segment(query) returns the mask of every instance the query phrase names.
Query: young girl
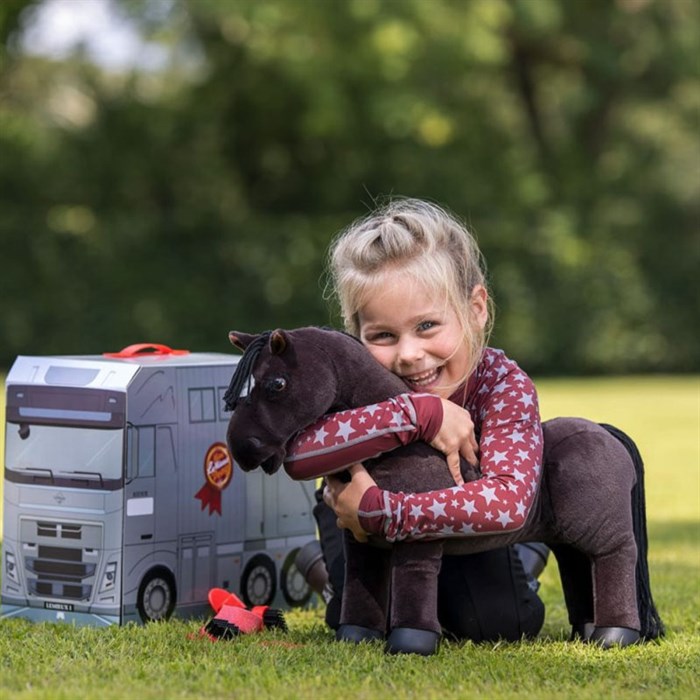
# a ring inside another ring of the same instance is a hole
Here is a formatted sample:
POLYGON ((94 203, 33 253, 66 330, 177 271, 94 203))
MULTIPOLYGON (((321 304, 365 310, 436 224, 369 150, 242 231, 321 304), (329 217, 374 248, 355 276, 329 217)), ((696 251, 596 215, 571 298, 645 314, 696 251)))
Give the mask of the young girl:
MULTIPOLYGON (((500 350, 485 347, 492 319, 482 257, 473 237, 459 221, 436 205, 421 200, 396 200, 346 229, 333 243, 330 253, 330 271, 347 331, 359 337, 379 363, 405 380, 407 393, 377 406, 370 421, 366 411, 347 411, 330 416, 298 436, 285 467, 294 479, 307 479, 352 465, 350 484, 328 475, 324 499, 334 508, 338 527, 349 529, 359 541, 378 534, 391 542, 411 538, 469 536, 518 529, 524 524, 534 497, 542 461, 542 435, 535 386, 525 373, 500 350), (356 463, 414 440, 424 440, 445 453, 458 487, 430 493, 416 494, 383 492, 360 464, 356 463), (460 455, 480 468, 483 478, 464 484, 459 473, 460 455)), ((455 637, 476 640, 515 639, 538 634, 545 611, 513 547, 473 555, 444 557, 439 584, 439 613, 441 625, 455 637)), ((341 588, 342 558, 329 512, 318 514, 321 538, 334 587, 341 588)))

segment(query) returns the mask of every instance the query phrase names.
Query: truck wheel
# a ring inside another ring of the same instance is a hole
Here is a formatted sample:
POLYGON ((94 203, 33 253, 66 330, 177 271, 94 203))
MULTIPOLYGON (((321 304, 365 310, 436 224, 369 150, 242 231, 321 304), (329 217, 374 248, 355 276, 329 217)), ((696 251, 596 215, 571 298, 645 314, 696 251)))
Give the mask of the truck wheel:
POLYGON ((246 606, 269 605, 274 598, 276 591, 276 575, 274 563, 267 555, 257 554, 249 561, 244 570, 241 580, 241 593, 246 606))
POLYGON ((171 574, 166 570, 160 569, 148 573, 144 578, 139 588, 137 607, 143 623, 166 620, 170 617, 175 607, 176 601, 175 584, 171 574))
POLYGON ((311 588, 303 575, 297 567, 295 562, 299 549, 297 548, 290 552, 286 558, 282 568, 280 579, 282 593, 287 603, 292 607, 299 607, 304 605, 310 600, 312 593, 311 588))

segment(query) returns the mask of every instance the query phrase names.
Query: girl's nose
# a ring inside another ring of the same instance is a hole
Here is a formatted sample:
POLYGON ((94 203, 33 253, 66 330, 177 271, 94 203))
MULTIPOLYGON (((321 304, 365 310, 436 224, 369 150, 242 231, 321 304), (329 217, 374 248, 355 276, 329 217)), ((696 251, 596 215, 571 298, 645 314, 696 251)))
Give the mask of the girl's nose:
POLYGON ((400 365, 411 365, 422 359, 424 354, 421 343, 415 339, 410 338, 406 339, 403 339, 399 342, 397 350, 397 359, 400 365))

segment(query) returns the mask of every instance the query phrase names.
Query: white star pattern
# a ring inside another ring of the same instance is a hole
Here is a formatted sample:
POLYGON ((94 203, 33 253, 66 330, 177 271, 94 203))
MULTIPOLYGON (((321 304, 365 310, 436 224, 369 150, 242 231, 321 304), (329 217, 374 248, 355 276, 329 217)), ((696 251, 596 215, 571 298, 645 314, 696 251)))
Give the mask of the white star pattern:
POLYGON ((419 505, 414 504, 411 506, 410 517, 413 518, 420 518, 424 516, 423 508, 419 505))
POLYGON ((328 434, 324 427, 322 427, 315 431, 314 443, 315 442, 323 444, 328 434))
POLYGON ((346 440, 355 432, 351 425, 351 421, 338 421, 338 430, 336 436, 346 440))
POLYGON ((513 432, 507 437, 514 443, 519 442, 523 442, 525 434, 517 430, 513 430, 513 432))
POLYGON ((470 515, 470 516, 477 510, 475 506, 475 502, 472 500, 465 500, 462 506, 462 509, 470 515))
POLYGON ((527 393, 522 393, 519 402, 523 403, 523 405, 527 407, 533 405, 533 398, 531 394, 527 393))
POLYGON ((501 524, 505 528, 509 524, 513 522, 512 518, 510 516, 508 511, 503 511, 499 510, 499 515, 497 519, 501 524))
POLYGON ((441 516, 446 516, 446 503, 441 503, 437 501, 433 501, 432 505, 427 508, 432 512, 435 519, 439 518, 441 516))
POLYGON ((513 469, 513 477, 514 477, 516 481, 523 482, 525 481, 526 474, 523 473, 516 469, 513 469))
POLYGON ((498 451, 494 451, 492 458, 493 463, 497 465, 501 462, 507 460, 508 458, 507 453, 505 452, 498 451))
POLYGON ((490 505, 491 501, 498 500, 495 494, 495 488, 489 488, 484 485, 479 495, 481 495, 486 501, 486 505, 490 505))

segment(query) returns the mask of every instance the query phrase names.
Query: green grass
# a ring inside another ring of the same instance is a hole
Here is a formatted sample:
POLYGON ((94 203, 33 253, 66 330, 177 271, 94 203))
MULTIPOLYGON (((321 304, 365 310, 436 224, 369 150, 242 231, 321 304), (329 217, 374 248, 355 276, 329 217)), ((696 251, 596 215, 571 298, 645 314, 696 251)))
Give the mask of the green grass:
POLYGON ((0 698, 212 698, 505 698, 700 698, 700 381, 697 377, 671 378, 657 378, 539 381, 543 417, 581 415, 616 424, 635 438, 646 460, 651 577, 656 602, 669 630, 663 642, 607 652, 578 643, 566 643, 568 628, 555 562, 550 562, 542 578, 542 594, 548 610, 541 638, 530 643, 481 645, 444 643, 436 657, 385 657, 380 645, 353 647, 335 644, 323 625, 321 609, 289 613, 290 633, 267 633, 215 645, 196 636, 200 623, 176 621, 144 627, 77 628, 12 620, 0 623, 0 698))

